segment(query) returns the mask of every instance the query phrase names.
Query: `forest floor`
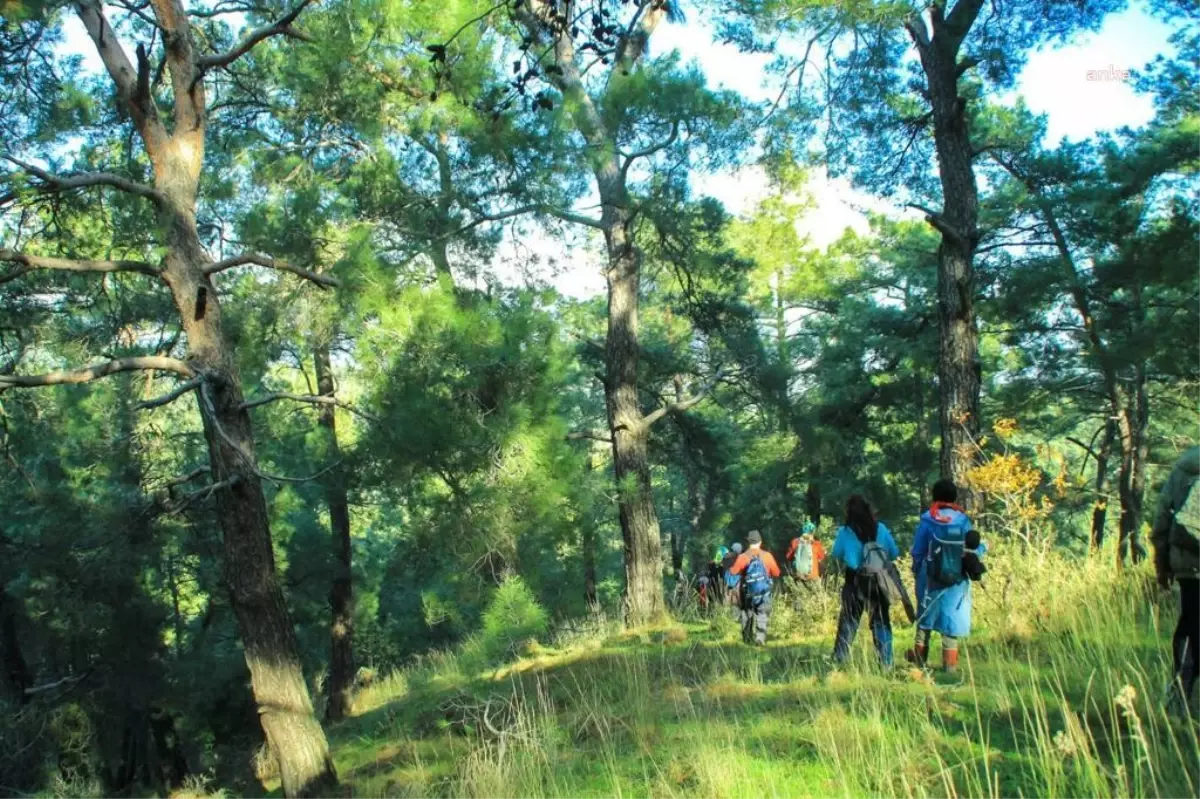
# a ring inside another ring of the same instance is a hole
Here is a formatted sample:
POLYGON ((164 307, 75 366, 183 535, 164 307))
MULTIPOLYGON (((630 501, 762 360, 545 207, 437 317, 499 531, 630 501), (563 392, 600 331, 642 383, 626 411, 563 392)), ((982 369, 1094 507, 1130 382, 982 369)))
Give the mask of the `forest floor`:
POLYGON ((884 671, 872 662, 869 631, 861 630, 851 666, 836 670, 828 660, 836 601, 826 592, 798 607, 781 600, 772 623, 773 640, 762 650, 740 644, 735 623, 725 616, 637 632, 576 632, 550 649, 531 644, 522 659, 493 671, 465 675, 454 654, 440 654, 361 691, 351 719, 331 729, 331 743, 340 778, 354 796, 661 796, 668 797, 859 796, 1196 796, 1200 781, 1200 751, 1194 723, 1169 719, 1162 708, 1175 606, 1149 589, 1144 575, 1119 578, 1108 572, 1104 583, 1059 590, 1060 603, 1009 590, 989 604, 977 595, 978 629, 964 646, 959 674, 922 671, 903 664, 902 652, 911 642, 911 628, 897 623, 897 667, 884 671))

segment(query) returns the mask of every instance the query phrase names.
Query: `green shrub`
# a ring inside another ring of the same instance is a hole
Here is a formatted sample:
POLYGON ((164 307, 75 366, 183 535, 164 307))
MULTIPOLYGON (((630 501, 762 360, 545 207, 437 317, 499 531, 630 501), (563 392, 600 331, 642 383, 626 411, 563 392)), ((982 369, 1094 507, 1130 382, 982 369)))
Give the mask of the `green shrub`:
POLYGON ((483 616, 483 625, 478 640, 489 663, 499 663, 513 658, 525 641, 545 636, 548 631, 548 613, 538 603, 533 593, 518 576, 509 576, 497 590, 483 616))

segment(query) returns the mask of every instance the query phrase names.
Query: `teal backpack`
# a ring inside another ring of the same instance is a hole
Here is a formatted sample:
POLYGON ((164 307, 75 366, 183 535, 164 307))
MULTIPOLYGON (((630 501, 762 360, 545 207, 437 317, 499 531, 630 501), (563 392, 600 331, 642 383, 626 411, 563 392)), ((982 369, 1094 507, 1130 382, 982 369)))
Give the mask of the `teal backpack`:
POLYGON ((965 579, 963 568, 963 558, 966 547, 966 536, 969 529, 964 525, 945 526, 935 524, 929 555, 927 576, 931 586, 941 588, 953 586, 965 579))

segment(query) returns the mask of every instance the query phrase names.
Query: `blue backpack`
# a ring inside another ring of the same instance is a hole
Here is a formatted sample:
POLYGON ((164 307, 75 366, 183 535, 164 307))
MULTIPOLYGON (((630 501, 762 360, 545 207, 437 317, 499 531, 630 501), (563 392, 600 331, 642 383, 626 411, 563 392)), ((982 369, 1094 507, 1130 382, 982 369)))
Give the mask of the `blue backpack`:
POLYGON ((754 555, 745 569, 745 594, 750 597, 757 597, 765 594, 771 590, 771 581, 765 565, 760 557, 754 555))
POLYGON ((741 575, 735 574, 729 569, 725 569, 724 575, 726 588, 730 590, 736 590, 741 580, 741 575))
POLYGON ((959 524, 951 526, 935 525, 929 554, 928 569, 928 580, 933 587, 950 587, 964 580, 963 561, 966 537, 968 530, 967 526, 959 524))

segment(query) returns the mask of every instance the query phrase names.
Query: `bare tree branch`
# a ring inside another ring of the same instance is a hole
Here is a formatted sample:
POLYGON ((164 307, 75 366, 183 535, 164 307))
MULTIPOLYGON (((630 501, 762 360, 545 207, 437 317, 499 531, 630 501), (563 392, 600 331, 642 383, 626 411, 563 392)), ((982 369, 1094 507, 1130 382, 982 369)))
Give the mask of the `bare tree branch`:
POLYGON ((979 65, 980 61, 977 57, 970 56, 963 59, 956 65, 955 76, 957 78, 961 77, 964 73, 979 65))
POLYGON ((163 406, 168 404, 199 387, 203 381, 203 377, 197 377, 180 384, 173 390, 168 393, 157 398, 140 402, 135 407, 136 410, 145 410, 163 406))
POLYGON ((577 440, 593 440, 612 444, 612 438, 603 432, 591 431, 572 431, 566 435, 566 440, 570 441, 577 440))
POLYGON ((23 691, 25 696, 33 696, 63 686, 71 686, 85 679, 92 673, 92 668, 82 674, 69 676, 54 682, 27 688, 23 691))
POLYGON ((242 480, 240 474, 234 474, 224 480, 213 483, 195 491, 188 493, 176 501, 168 503, 163 507, 165 514, 175 515, 180 513, 195 502, 205 499, 221 489, 232 487, 242 480))
POLYGON ((112 360, 107 362, 77 369, 54 372, 40 375, 0 375, 0 393, 12 388, 23 387, 40 387, 53 385, 85 383, 121 372, 130 371, 152 370, 172 372, 190 378, 195 377, 195 371, 185 362, 172 358, 160 356, 141 356, 112 360))
POLYGON ((939 231, 942 235, 955 241, 964 247, 970 248, 965 236, 945 220, 942 214, 922 205, 914 203, 908 203, 907 206, 921 211, 926 214, 926 222, 939 231))
POLYGON ((55 175, 34 165, 26 163, 8 155, 2 155, 4 159, 12 163, 22 170, 42 181, 43 186, 35 187, 45 191, 56 192, 98 186, 106 186, 149 199, 160 205, 166 202, 165 196, 153 187, 111 173, 101 172, 90 172, 66 176, 55 175))
POLYGON ((605 229, 603 224, 600 220, 580 214, 562 209, 547 207, 542 207, 542 210, 549 215, 574 224, 579 224, 601 230, 605 229))
POLYGON ((284 392, 278 392, 242 402, 240 409, 246 410, 280 400, 289 400, 304 403, 320 405, 329 405, 341 408, 370 421, 376 421, 377 417, 360 410, 331 396, 315 395, 301 395, 284 392))
POLYGON ((243 56, 260 42, 273 36, 280 35, 312 42, 312 38, 293 28, 292 24, 298 16, 314 0, 300 0, 291 10, 278 20, 270 25, 251 31, 242 42, 232 49, 222 53, 204 56, 199 59, 199 65, 201 72, 227 66, 243 56))
MULTIPOLYGON (((242 460, 247 470, 262 479, 277 483, 301 483, 313 481, 336 468, 342 463, 340 459, 317 473, 308 477, 296 478, 280 476, 265 472, 258 468, 256 460, 249 454, 235 441, 230 437, 221 424, 214 405, 207 393, 207 383, 201 383, 198 395, 202 404, 208 413, 208 419, 211 423, 214 430, 225 442, 242 460)), ((233 478, 237 477, 236 473, 233 478)))
POLYGON ((698 394, 659 408, 644 416, 638 424, 643 428, 648 428, 668 414, 681 413, 696 405, 705 399, 720 380, 722 375, 719 371, 698 394))
POLYGON ((211 472, 211 468, 207 466, 201 466, 188 473, 188 474, 176 477, 166 482, 166 487, 169 488, 185 484, 203 475, 211 472))
POLYGON ((75 3, 76 11, 116 87, 118 97, 132 117, 148 149, 153 152, 159 151, 167 138, 167 134, 151 98, 148 105, 141 105, 135 98, 137 87, 137 73, 104 15, 101 3, 90 0, 81 0, 75 3))
POLYGON ((250 264, 292 273, 323 288, 339 286, 339 282, 336 278, 326 275, 322 275, 307 269, 300 267, 262 255, 249 253, 236 256, 212 263, 204 268, 205 275, 211 275, 235 267, 250 264))
POLYGON ((20 265, 17 270, 0 276, 0 284, 13 280, 33 270, 42 269, 63 271, 107 273, 116 272, 133 272, 151 276, 159 276, 160 271, 148 263, 137 261, 118 260, 114 261, 81 259, 77 260, 32 255, 7 249, 0 249, 0 262, 14 263, 20 265))
POLYGON ((624 154, 625 161, 621 168, 623 174, 628 172, 630 166, 634 160, 650 156, 668 147, 677 140, 679 131, 679 120, 674 120, 671 125, 671 129, 670 133, 663 141, 646 147, 628 154, 624 154))

